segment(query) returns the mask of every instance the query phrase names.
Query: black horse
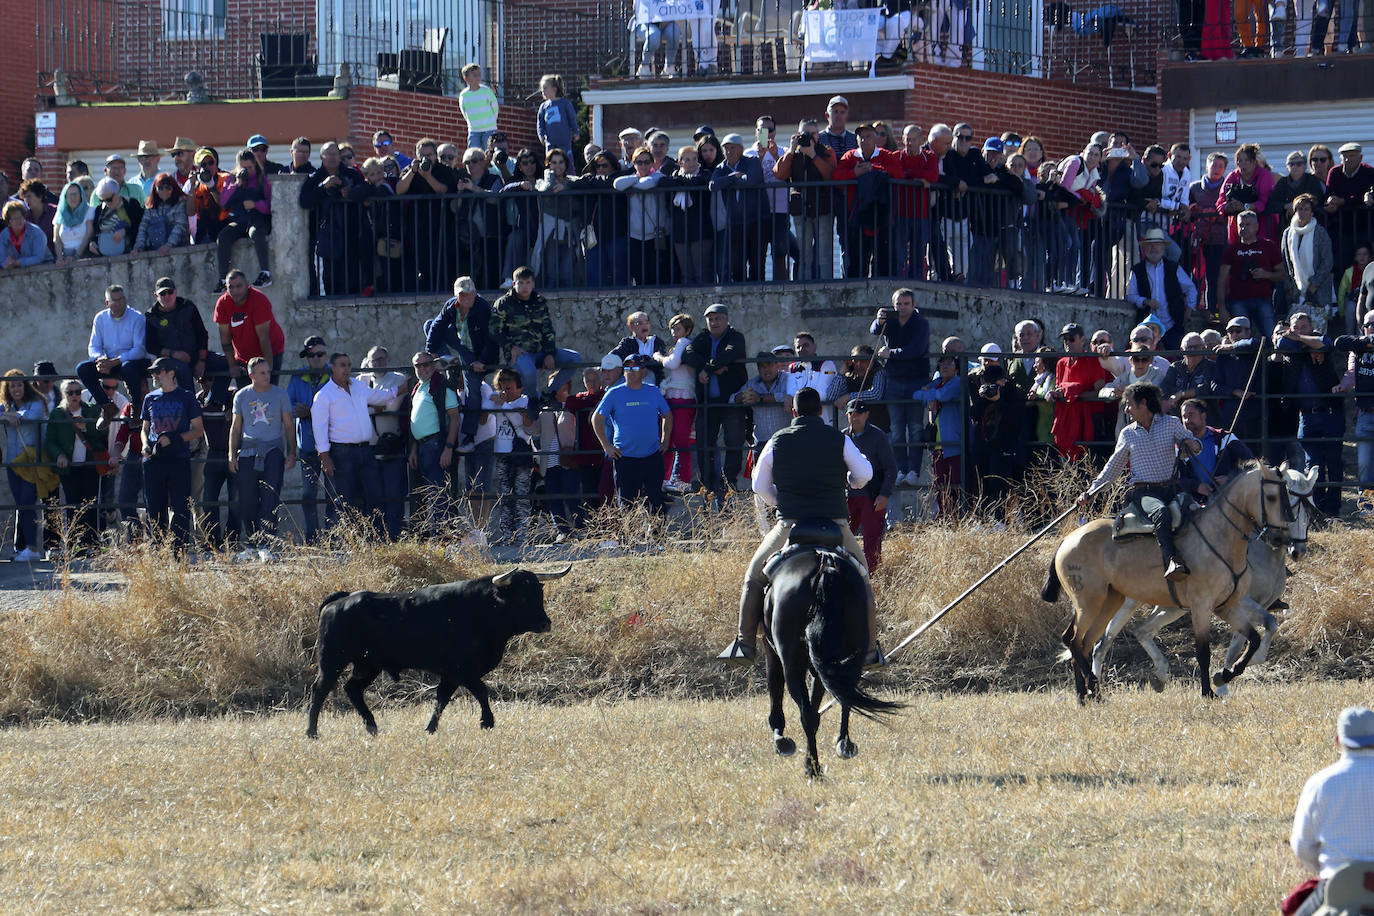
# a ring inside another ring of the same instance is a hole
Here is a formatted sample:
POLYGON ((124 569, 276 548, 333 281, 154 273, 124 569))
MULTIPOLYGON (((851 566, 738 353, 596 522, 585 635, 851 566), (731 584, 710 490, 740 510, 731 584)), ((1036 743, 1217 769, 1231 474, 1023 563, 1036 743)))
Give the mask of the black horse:
POLYGON ((798 707, 807 741, 806 771, 809 777, 823 776, 815 740, 820 718, 819 705, 823 692, 829 692, 841 708, 841 723, 835 750, 842 759, 856 756, 858 748, 848 735, 851 709, 871 718, 894 712, 903 705, 873 697, 859 686, 870 637, 867 622, 867 597, 870 586, 853 559, 838 549, 840 541, 838 528, 829 519, 797 524, 787 546, 767 567, 770 584, 766 595, 764 617, 770 702, 769 724, 773 731, 775 750, 783 756, 794 754, 796 743, 783 735, 785 720, 782 708, 784 683, 798 707), (808 670, 813 678, 809 692, 806 678, 808 670))

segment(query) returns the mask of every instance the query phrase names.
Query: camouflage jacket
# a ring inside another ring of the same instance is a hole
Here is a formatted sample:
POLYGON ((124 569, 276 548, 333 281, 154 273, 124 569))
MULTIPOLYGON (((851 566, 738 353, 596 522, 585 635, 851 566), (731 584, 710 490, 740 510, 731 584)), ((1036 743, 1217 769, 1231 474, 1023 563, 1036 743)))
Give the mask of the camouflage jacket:
POLYGON ((556 347, 553 327, 546 300, 535 291, 528 300, 521 300, 511 291, 498 298, 493 306, 489 333, 502 349, 503 355, 508 355, 510 347, 515 346, 530 354, 538 362, 543 355, 553 353, 556 347))

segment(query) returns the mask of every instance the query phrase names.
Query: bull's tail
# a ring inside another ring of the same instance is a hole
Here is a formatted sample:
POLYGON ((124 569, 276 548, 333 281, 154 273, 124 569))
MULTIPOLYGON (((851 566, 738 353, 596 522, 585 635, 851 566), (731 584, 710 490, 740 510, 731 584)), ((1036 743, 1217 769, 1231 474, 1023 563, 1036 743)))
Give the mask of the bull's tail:
POLYGON ((865 595, 864 589, 847 587, 833 557, 826 555, 821 558, 820 564, 812 580, 813 601, 811 618, 806 627, 806 637, 811 663, 826 690, 839 704, 871 719, 890 714, 902 708, 904 704, 880 699, 865 691, 861 685, 863 658, 867 650, 867 639, 853 654, 846 654, 847 640, 847 613, 867 614, 863 606, 851 610, 849 606, 855 595, 865 595))
POLYGON ((1040 592, 1041 599, 1048 603, 1056 603, 1061 596, 1062 584, 1057 571, 1056 561, 1056 557, 1052 557, 1050 563, 1046 580, 1040 592))
POLYGON ((347 591, 337 591, 324 598, 321 603, 319 609, 321 612, 330 603, 338 599, 348 596, 351 593, 347 591))

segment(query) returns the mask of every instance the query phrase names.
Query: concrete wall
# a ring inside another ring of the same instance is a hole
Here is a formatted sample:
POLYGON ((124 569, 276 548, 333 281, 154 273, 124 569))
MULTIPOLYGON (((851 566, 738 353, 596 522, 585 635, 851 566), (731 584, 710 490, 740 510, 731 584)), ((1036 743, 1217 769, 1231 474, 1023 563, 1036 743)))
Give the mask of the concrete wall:
MULTIPOLYGON (((549 295, 559 345, 573 347, 592 360, 608 350, 625 334, 624 316, 637 308, 649 313, 657 329, 664 330, 671 315, 686 311, 704 328, 703 311, 712 301, 728 304, 733 324, 744 333, 751 351, 790 341, 797 330, 812 330, 823 354, 846 354, 854 344, 869 340, 867 328, 877 308, 890 302, 894 282, 845 281, 840 283, 699 288, 554 293, 549 295)), ((89 260, 68 268, 46 267, 0 272, 0 303, 7 315, 7 333, 0 337, 0 371, 11 367, 30 368, 36 359, 51 359, 66 373, 84 358, 92 318, 103 306, 103 288, 110 283, 123 284, 133 306, 145 310, 152 305, 154 280, 167 274, 178 282, 181 294, 196 301, 208 326, 214 305, 215 259, 213 246, 192 246, 161 257, 144 254, 89 260)), ((376 298, 342 302, 308 301, 306 214, 294 205, 301 177, 280 175, 274 186, 274 227, 270 248, 274 284, 266 290, 287 336, 286 366, 298 365, 299 344, 308 334, 323 334, 331 347, 352 353, 356 363, 370 346, 381 343, 391 349, 394 365, 423 345, 423 320, 437 313, 444 297, 376 298)), ((1089 328, 1106 327, 1122 342, 1133 314, 1123 303, 1005 291, 983 291, 933 284, 916 284, 918 305, 931 322, 934 340, 957 334, 973 349, 990 340, 1007 347, 1016 320, 1036 316, 1053 332, 1071 319, 1089 328)), ((246 241, 237 249, 234 263, 254 277, 257 267, 246 241)), ((217 336, 212 329, 211 348, 217 348, 217 336)))

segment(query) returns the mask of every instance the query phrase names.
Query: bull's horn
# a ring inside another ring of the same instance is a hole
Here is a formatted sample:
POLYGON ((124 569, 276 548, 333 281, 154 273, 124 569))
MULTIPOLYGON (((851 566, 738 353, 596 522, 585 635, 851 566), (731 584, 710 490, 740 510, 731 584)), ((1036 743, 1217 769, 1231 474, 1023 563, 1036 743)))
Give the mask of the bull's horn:
POLYGON ((538 580, 542 582, 561 578, 569 573, 573 564, 570 563, 560 571, 556 572, 535 572, 534 574, 538 580))
POLYGON ((502 586, 510 584, 512 578, 514 574, 519 568, 517 567, 509 571, 497 575, 493 577, 492 582, 493 586, 502 586))

